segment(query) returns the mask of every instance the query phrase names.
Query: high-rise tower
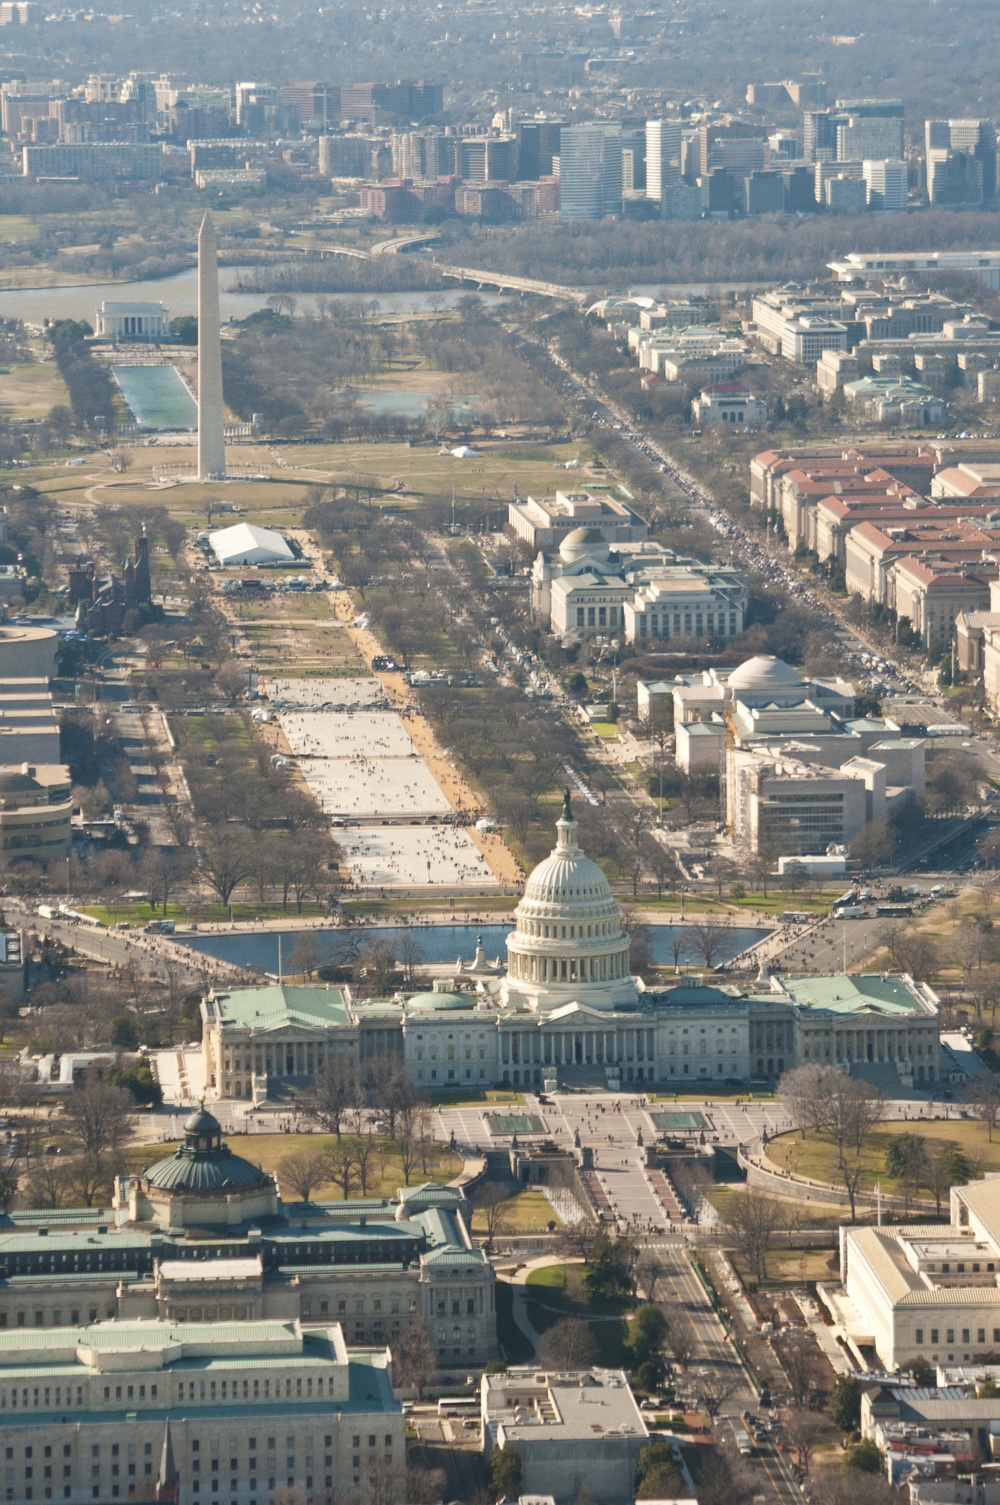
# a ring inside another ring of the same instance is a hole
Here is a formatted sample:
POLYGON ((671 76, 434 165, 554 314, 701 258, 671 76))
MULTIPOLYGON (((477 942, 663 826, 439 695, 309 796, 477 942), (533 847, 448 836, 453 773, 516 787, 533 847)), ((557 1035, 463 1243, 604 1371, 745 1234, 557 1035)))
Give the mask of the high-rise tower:
POLYGON ((224 423, 217 250, 214 226, 207 212, 201 224, 198 239, 198 479, 205 480, 224 476, 226 467, 224 437, 224 423))

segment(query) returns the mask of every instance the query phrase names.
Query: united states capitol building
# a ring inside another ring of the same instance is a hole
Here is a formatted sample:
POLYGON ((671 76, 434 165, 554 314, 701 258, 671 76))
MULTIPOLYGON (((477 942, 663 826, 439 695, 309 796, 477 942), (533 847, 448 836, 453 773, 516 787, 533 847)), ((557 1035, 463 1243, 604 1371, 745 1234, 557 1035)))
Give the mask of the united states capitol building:
POLYGON ((808 1062, 838 1064, 887 1090, 939 1080, 939 1002, 930 987, 901 974, 758 979, 749 991, 685 977, 672 986, 648 986, 632 973, 621 909, 601 868, 582 851, 567 792, 552 853, 530 873, 506 944, 507 968, 488 966, 480 948, 474 962, 427 992, 361 1002, 345 987, 273 987, 209 993, 202 1005, 206 1092, 212 1098, 264 1101, 303 1086, 330 1062, 349 1064, 363 1081, 390 1064, 403 1063, 410 1079, 430 1093, 478 1091, 493 1086, 621 1089, 772 1081, 787 1069, 808 1062))

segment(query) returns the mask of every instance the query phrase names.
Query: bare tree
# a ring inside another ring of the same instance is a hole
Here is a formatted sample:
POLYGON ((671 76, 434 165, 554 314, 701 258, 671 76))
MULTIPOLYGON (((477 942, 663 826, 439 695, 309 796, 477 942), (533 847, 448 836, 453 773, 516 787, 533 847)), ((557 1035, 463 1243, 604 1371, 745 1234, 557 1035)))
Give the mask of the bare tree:
POLYGON ((359 1182, 357 1154, 354 1142, 344 1136, 338 1139, 329 1152, 327 1158, 330 1179, 340 1188, 345 1201, 349 1199, 359 1182))
POLYGON ((209 836, 202 842, 199 851, 199 871, 204 881, 223 905, 229 905, 234 892, 252 871, 251 848, 246 834, 242 829, 216 825, 209 836))
POLYGON ((694 951, 700 956, 706 967, 713 968, 721 960, 727 945, 731 943, 732 937, 730 930, 709 920, 700 920, 692 923, 688 928, 694 951))
POLYGON ((510 1224, 510 1203, 511 1192, 505 1184, 493 1182, 484 1182, 474 1194, 474 1213, 480 1214, 485 1228, 486 1241, 485 1246, 487 1252, 492 1253, 495 1243, 499 1236, 508 1231, 510 1224))
POLYGON ((420 1401, 423 1397, 424 1387, 433 1384, 437 1366, 437 1359, 427 1322, 418 1314, 401 1333, 391 1341, 392 1372, 394 1388, 414 1389, 420 1401))
POLYGON ((807 1129, 818 1129, 823 1123, 827 1115, 823 1090, 825 1068, 818 1064, 809 1064, 784 1072, 778 1082, 778 1095, 792 1119, 794 1125, 800 1129, 804 1139, 807 1129))
POLYGON ((559 1234, 559 1245, 560 1251, 571 1257, 587 1260, 591 1254, 597 1233, 596 1227, 584 1218, 564 1225, 559 1234))
POLYGON ((793 1404, 798 1407, 805 1406, 816 1378, 818 1361, 820 1357, 814 1340, 810 1334, 802 1329, 794 1327, 783 1331, 775 1341, 774 1347, 789 1386, 793 1404))
POLYGON ((279 1186, 290 1188, 300 1202, 308 1203, 312 1193, 330 1181, 331 1171, 328 1156, 320 1150, 304 1148, 282 1158, 278 1163, 279 1186))
POLYGON ((699 1377, 699 1402, 713 1419, 718 1416, 723 1406, 739 1388, 737 1378, 726 1371, 718 1370, 714 1372, 709 1372, 699 1377))
POLYGON ((135 1113, 135 1103, 130 1093, 116 1085, 91 1077, 64 1100, 62 1110, 68 1137, 84 1154, 94 1157, 119 1152, 128 1141, 131 1134, 135 1113))
POLYGON ((680 1301, 669 1301, 662 1304, 661 1309, 667 1322, 667 1333, 664 1346, 678 1364, 684 1367, 691 1363, 695 1350, 694 1333, 690 1317, 680 1301))
POLYGON ((297 936, 292 948, 289 960, 291 970, 295 973, 301 973, 309 980, 323 961, 323 952, 317 936, 309 931, 304 931, 297 936))
POLYGON ((785 1223, 784 1209, 778 1201, 748 1187, 745 1191, 733 1195, 729 1204, 726 1227, 737 1255, 744 1260, 754 1281, 760 1286, 767 1278, 767 1258, 774 1245, 776 1231, 785 1223))
POLYGON ((992 1143, 992 1134, 1000 1117, 1000 1078, 990 1073, 984 1073, 973 1080, 966 1094, 966 1101, 974 1115, 986 1123, 988 1128, 988 1139, 992 1143))
POLYGON ((378 1452, 368 1460, 360 1490, 360 1505, 397 1505, 403 1497, 405 1478, 403 1469, 404 1459, 396 1460, 385 1452, 378 1452))
POLYGON ((359 1125, 359 1130, 353 1137, 352 1143, 354 1149, 357 1168, 359 1189, 362 1197, 367 1196, 374 1168, 378 1158, 379 1148, 378 1140, 370 1126, 362 1129, 359 1125))
POLYGON ((584 1369, 594 1363, 597 1352, 596 1344, 589 1325, 584 1320, 568 1318, 556 1322, 543 1333, 538 1349, 538 1358, 543 1365, 559 1369, 584 1369))
POLYGON ((831 1422, 820 1413, 797 1407, 789 1411, 785 1425, 786 1436, 795 1452, 797 1463, 804 1473, 808 1475, 812 1454, 817 1444, 830 1434, 831 1422))
POLYGON ((302 1097, 302 1104, 305 1111, 320 1128, 333 1133, 340 1139, 343 1123, 353 1105, 359 1100, 360 1092, 357 1076, 352 1064, 345 1060, 329 1060, 314 1076, 312 1087, 302 1097))

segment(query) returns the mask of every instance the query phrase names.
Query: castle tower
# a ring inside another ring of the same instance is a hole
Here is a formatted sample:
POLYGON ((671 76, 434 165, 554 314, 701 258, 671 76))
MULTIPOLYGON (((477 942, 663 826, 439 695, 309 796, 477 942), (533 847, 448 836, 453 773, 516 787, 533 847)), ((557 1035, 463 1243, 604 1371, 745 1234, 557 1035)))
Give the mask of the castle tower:
POLYGON ((210 215, 206 213, 200 226, 198 240, 198 479, 206 480, 225 476, 224 416, 222 376, 217 251, 214 228, 210 215))

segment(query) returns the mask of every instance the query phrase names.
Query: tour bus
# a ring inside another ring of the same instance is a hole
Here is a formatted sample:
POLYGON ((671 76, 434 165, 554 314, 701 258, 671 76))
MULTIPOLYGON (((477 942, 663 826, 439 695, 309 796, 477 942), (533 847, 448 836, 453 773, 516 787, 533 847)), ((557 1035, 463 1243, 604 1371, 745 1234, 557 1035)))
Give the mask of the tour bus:
POLYGON ((901 903, 884 903, 876 906, 876 916, 881 917, 904 918, 912 916, 913 912, 913 904, 901 903))
POLYGON ((479 1396, 463 1397, 445 1397, 438 1400, 437 1413, 439 1417, 476 1418, 480 1415, 481 1404, 479 1396))
POLYGON ((802 924, 807 923, 814 917, 808 912, 802 912, 790 911, 781 913, 780 918, 783 923, 792 924, 802 924))

